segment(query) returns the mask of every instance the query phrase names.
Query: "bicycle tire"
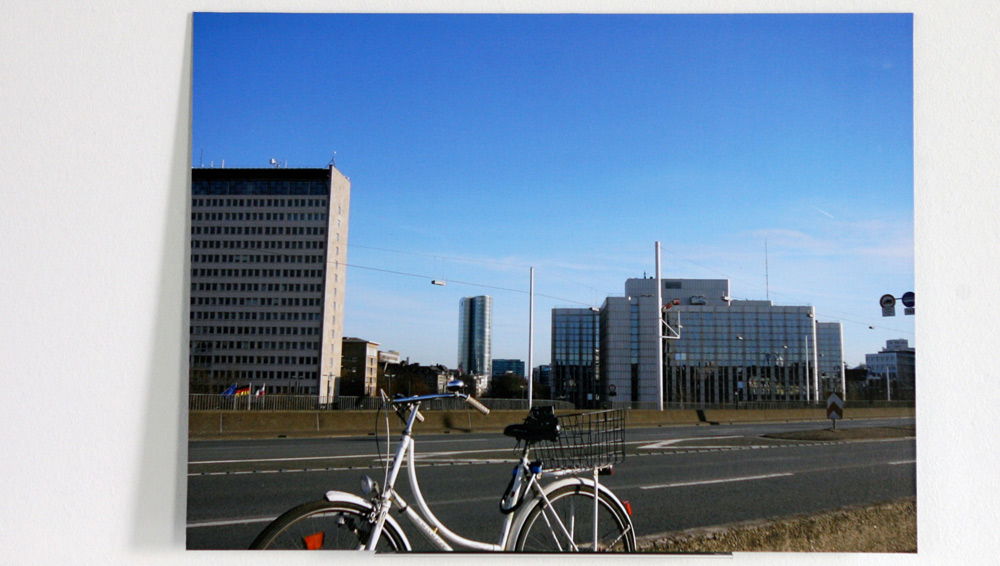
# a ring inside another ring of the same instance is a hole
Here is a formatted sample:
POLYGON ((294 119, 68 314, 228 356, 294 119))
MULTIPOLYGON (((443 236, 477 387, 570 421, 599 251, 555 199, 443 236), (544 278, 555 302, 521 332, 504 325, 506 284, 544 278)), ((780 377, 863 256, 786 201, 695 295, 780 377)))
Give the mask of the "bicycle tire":
MULTIPOLYGON (((335 500, 321 500, 300 505, 289 510, 270 523, 251 544, 250 549, 293 550, 359 550, 363 547, 374 524, 369 521, 370 508, 351 501, 335 500)), ((408 550, 408 544, 404 535, 398 531, 395 525, 387 521, 376 546, 376 552, 395 552, 408 550)))
MULTIPOLYGON (((620 501, 614 496, 603 490, 598 490, 598 549, 593 549, 594 484, 573 483, 559 487, 546 495, 551 505, 550 513, 554 511, 570 533, 578 552, 635 552, 636 546, 635 534, 632 523, 620 501)), ((541 553, 550 552, 572 552, 573 548, 565 534, 556 526, 546 510, 547 506, 541 498, 534 498, 514 540, 513 550, 520 552, 541 553)))

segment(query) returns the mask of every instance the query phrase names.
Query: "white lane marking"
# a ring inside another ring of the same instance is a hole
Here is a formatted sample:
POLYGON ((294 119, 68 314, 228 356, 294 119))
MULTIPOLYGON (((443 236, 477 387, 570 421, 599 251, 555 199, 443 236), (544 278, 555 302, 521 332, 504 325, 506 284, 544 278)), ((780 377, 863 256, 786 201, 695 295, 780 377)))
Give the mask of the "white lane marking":
MULTIPOLYGON (((242 463, 253 463, 306 461, 317 460, 331 460, 355 458, 371 458, 372 454, 355 454, 352 455, 301 457, 267 458, 203 461, 190 461, 189 465, 225 464, 242 463)), ((513 451, 509 448, 490 449, 459 451, 437 452, 425 452, 419 455, 424 457, 445 456, 480 453, 488 453, 504 451, 513 451)))
POLYGON ((796 475, 793 473, 777 473, 772 474, 713 480, 709 480, 688 482, 680 482, 648 486, 640 486, 641 490, 659 489, 703 485, 724 483, 748 481, 796 475))
POLYGON ((917 460, 906 460, 904 461, 899 461, 889 462, 885 465, 898 465, 915 464, 917 460))
MULTIPOLYGON (((738 434, 734 436, 723 436, 701 437, 676 438, 636 447, 641 450, 646 449, 660 449, 669 447, 674 444, 679 442, 686 441, 699 440, 701 441, 740 438, 744 438, 738 434)), ((688 448, 688 446, 684 446, 683 448, 688 448)))
POLYGON ((185 524, 187 528, 217 527, 222 526, 228 526, 258 523, 268 523, 273 521, 277 517, 271 517, 267 518, 238 519, 226 520, 204 521, 189 523, 185 524))

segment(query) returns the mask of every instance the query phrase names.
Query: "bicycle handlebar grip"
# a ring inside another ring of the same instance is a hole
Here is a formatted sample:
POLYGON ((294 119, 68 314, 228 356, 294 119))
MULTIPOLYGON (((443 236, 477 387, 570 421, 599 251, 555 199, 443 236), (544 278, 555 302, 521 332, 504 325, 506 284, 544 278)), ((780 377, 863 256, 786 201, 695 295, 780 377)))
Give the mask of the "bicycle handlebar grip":
POLYGON ((465 400, 466 403, 481 413, 485 415, 489 415, 490 409, 477 400, 471 396, 467 396, 465 400))
POLYGON ((412 410, 416 411, 416 418, 417 422, 423 423, 425 419, 421 412, 415 408, 412 410))

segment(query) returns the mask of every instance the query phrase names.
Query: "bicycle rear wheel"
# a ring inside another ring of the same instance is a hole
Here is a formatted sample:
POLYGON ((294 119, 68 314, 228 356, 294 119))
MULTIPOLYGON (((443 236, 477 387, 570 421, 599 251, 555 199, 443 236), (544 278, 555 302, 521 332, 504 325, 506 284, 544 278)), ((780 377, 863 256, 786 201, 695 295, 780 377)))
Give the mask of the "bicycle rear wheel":
POLYGON ((594 543, 594 485, 570 484, 556 489, 547 495, 550 505, 546 505, 542 498, 536 498, 515 538, 514 550, 522 552, 634 552, 636 548, 635 534, 630 519, 620 503, 612 496, 599 489, 597 518, 598 532, 596 549, 594 543))
MULTIPOLYGON (((363 548, 374 526, 369 520, 370 509, 357 503, 337 500, 333 501, 322 500, 297 506, 277 518, 264 529, 251 545, 249 549, 302 550, 358 550, 363 548)), ((395 525, 387 521, 384 526, 376 548, 376 552, 389 552, 404 551, 408 549, 405 537, 397 530, 395 525)))

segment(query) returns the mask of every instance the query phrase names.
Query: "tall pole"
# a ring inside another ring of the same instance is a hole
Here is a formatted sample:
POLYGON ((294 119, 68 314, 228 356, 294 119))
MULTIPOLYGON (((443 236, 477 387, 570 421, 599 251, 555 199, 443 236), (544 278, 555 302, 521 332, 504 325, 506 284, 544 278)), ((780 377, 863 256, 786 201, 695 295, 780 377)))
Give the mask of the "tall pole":
POLYGON ((528 363, 527 372, 528 390, 527 399, 529 410, 532 406, 533 392, 533 322, 534 300, 534 269, 532 266, 530 269, 529 318, 529 330, 528 363))
POLYGON ((810 360, 809 358, 808 335, 804 335, 805 357, 805 373, 807 392, 807 401, 816 400, 812 398, 813 393, 812 389, 812 384, 810 378, 809 364, 810 360))
POLYGON ((655 246, 656 296, 657 358, 657 385, 656 389, 657 393, 657 406, 658 410, 662 411, 664 407, 663 402, 664 361, 663 357, 664 349, 662 286, 661 273, 661 253, 660 242, 656 241, 655 246))

